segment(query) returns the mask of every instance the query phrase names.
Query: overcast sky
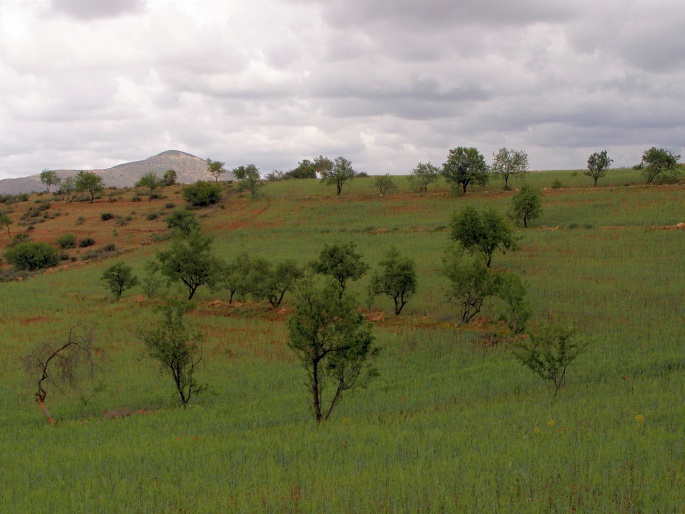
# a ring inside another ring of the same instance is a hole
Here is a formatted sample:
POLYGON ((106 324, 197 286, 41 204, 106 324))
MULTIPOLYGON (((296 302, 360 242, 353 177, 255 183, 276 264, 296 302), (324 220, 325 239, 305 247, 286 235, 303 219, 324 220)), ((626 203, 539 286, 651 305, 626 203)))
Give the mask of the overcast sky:
POLYGON ((637 164, 645 148, 658 145, 685 155, 685 2, 679 0, 24 0, 0 0, 0 178, 37 174, 43 169, 81 169, 104 168, 174 149, 225 162, 229 168, 254 162, 263 172, 293 169, 301 159, 320 155, 348 157, 356 170, 376 174, 406 174, 419 162, 443 163, 450 148, 475 145, 490 162, 494 151, 503 146, 527 151, 532 169, 584 168, 589 154, 606 148, 617 166, 637 164))

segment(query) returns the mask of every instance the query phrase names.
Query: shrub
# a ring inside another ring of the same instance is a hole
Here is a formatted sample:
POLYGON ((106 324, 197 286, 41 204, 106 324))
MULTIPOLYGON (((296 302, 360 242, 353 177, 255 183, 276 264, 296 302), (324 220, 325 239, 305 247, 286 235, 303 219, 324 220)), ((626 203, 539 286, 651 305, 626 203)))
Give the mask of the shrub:
POLYGON ((171 209, 175 208, 175 204, 173 202, 169 202, 165 204, 165 208, 167 209, 171 209))
POLYGON ((183 189, 183 193, 184 199, 194 207, 201 207, 211 205, 217 203, 220 198, 222 188, 220 184, 201 181, 199 181, 194 184, 187 186, 183 189))
POLYGON ((142 198, 139 196, 137 195, 132 198, 132 202, 138 202, 142 201, 142 198))
POLYGON ((111 252, 116 251, 116 247, 114 243, 108 243, 102 247, 102 250, 106 252, 111 252))
POLYGON ((85 222, 85 218, 81 216, 79 217, 78 217, 76 221, 76 225, 80 225, 84 223, 85 222))
POLYGON ((115 218, 115 216, 113 213, 109 212, 105 212, 100 215, 102 221, 106 221, 115 218))
POLYGON ((555 179, 552 184, 551 187, 553 189, 560 189, 563 187, 559 179, 555 179))
POLYGON ((149 213, 146 217, 147 220, 151 221, 155 220, 159 217, 158 213, 152 212, 154 213, 149 213))
POLYGON ((57 244, 59 247, 64 249, 73 248, 76 246, 76 237, 72 234, 63 234, 57 238, 57 244))
POLYGON ((17 269, 31 271, 42 269, 54 266, 60 261, 60 253, 53 247, 47 243, 37 242, 23 242, 9 248, 4 253, 6 261, 17 269))
POLYGON ((78 245, 82 248, 94 245, 95 244, 95 240, 89 237, 85 238, 84 238, 79 241, 78 245))

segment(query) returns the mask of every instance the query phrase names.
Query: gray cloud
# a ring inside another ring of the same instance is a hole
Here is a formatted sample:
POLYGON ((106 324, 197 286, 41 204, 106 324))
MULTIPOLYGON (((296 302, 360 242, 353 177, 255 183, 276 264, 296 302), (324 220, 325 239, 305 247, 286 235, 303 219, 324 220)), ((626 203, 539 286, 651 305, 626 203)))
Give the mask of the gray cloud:
POLYGON ((685 10, 676 0, 622 0, 563 2, 524 0, 518 2, 429 0, 425 2, 370 0, 251 0, 178 2, 171 0, 93 2, 82 0, 52 0, 51 16, 36 3, 12 2, 0 5, 0 176, 27 175, 45 168, 104 167, 149 156, 173 148, 237 165, 253 162, 264 170, 293 168, 300 159, 321 154, 348 156, 358 168, 373 173, 407 173, 419 161, 443 162, 450 147, 476 145, 487 158, 502 145, 527 150, 533 168, 584 167, 588 154, 606 146, 617 162, 636 163, 645 147, 658 144, 683 154, 685 42, 680 36, 685 10))
POLYGON ((104 18, 116 17, 125 14, 133 14, 141 12, 144 7, 143 0, 107 0, 103 1, 89 0, 52 0, 52 11, 56 13, 61 13, 74 18, 86 20, 104 18))

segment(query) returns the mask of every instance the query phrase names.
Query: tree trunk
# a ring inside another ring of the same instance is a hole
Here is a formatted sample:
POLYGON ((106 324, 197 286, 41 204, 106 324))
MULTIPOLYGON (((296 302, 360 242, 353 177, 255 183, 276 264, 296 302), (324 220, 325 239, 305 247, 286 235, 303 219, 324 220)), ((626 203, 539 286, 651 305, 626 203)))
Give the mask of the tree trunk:
POLYGON ((36 402, 43 413, 46 417, 48 421, 51 425, 56 426, 56 422, 54 418, 51 416, 43 402, 39 397, 36 397, 36 402))

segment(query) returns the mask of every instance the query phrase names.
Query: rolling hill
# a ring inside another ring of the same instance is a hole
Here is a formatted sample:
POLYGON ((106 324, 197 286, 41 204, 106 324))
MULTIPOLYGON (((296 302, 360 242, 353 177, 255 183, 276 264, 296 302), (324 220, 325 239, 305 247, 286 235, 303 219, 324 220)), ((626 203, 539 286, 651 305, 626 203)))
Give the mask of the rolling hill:
MULTIPOLYGON (((192 183, 198 180, 209 179, 213 178, 207 172, 206 161, 191 154, 175 150, 169 150, 146 159, 122 164, 106 169, 100 169, 90 170, 102 176, 106 186, 123 187, 131 187, 145 173, 151 171, 157 173, 161 176, 165 171, 172 169, 176 171, 179 183, 192 183)), ((46 188, 40 182, 39 174, 26 177, 0 180, 0 194, 14 194, 41 191, 46 188)), ((75 175, 81 170, 71 170, 61 169, 56 171, 61 178, 75 175)))

